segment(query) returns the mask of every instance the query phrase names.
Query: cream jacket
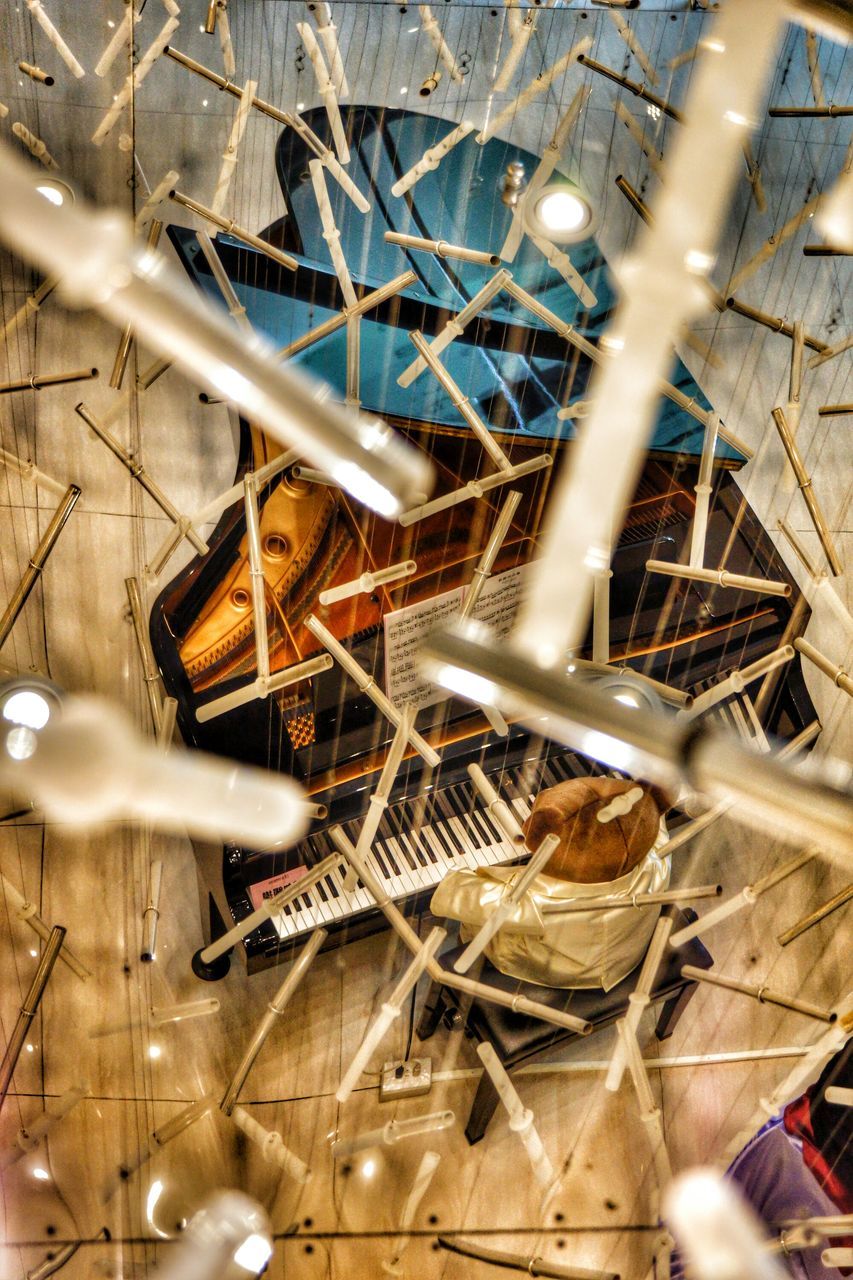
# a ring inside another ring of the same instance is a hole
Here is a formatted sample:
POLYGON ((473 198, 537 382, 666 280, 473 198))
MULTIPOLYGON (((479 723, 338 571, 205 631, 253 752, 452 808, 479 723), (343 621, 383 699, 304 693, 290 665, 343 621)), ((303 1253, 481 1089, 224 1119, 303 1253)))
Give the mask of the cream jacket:
MULTIPOLYGON (((630 898, 634 893, 659 892, 669 884, 671 860, 659 854, 668 837, 662 821, 658 840, 646 856, 630 873, 609 882, 579 884, 540 873, 510 919, 487 946, 485 953, 493 965, 504 974, 547 987, 612 989, 640 963, 648 947, 661 908, 655 906, 632 909, 601 908, 582 913, 552 914, 541 911, 544 904, 603 896, 630 898)), ((431 899, 432 914, 461 921, 460 938, 469 942, 515 880, 522 869, 495 867, 482 874, 470 871, 453 872, 444 878, 431 899)))

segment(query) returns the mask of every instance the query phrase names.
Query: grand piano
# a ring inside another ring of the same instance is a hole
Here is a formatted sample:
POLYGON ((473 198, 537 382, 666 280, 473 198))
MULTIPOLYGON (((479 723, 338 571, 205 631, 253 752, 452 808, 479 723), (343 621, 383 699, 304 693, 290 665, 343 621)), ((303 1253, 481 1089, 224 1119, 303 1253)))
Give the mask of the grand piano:
MULTIPOLYGON (((499 294, 441 358, 514 465, 549 456, 553 461, 481 496, 407 525, 384 521, 332 486, 306 479, 291 464, 258 495, 272 673, 323 651, 304 620, 314 613, 394 702, 416 701, 418 730, 440 755, 437 768, 412 751, 403 762, 372 850, 374 865, 392 897, 416 915, 448 869, 513 861, 519 853, 475 796, 466 767, 477 762, 523 818, 537 789, 600 767, 513 724, 503 737, 468 703, 442 696, 419 678, 411 656, 419 634, 456 613, 507 490, 520 491, 520 502, 476 613, 500 635, 507 634, 547 512, 554 472, 582 424, 556 417, 559 409, 584 399, 591 362, 506 294, 499 294), (408 578, 323 606, 319 594, 369 571, 408 560, 418 567, 408 578)), ((336 824, 355 842, 394 729, 340 666, 209 720, 197 718, 205 705, 254 679, 256 668, 245 516, 240 501, 222 514, 205 557, 195 558, 162 590, 151 611, 150 635, 165 687, 178 700, 180 728, 186 743, 297 777, 322 812, 300 845, 280 852, 195 843, 206 939, 214 939, 334 850, 327 831, 336 824)), ((412 268, 415 282, 361 320, 360 400, 433 457, 440 495, 488 472, 481 445, 428 370, 406 388, 396 378, 416 355, 407 334, 419 328, 428 340, 481 288, 492 269, 408 252, 382 240, 387 229, 498 251, 512 222, 513 210, 501 200, 502 175, 513 160, 532 172, 538 160, 498 140, 458 147, 401 200, 388 195, 392 184, 448 129, 447 123, 412 112, 352 107, 344 113, 353 156, 348 172, 373 205, 365 217, 331 181, 327 185, 359 295, 412 268)), ((802 633, 809 610, 732 477, 744 458, 724 442, 717 449, 705 561, 737 573, 792 582, 789 599, 647 574, 646 560, 686 560, 703 427, 676 404, 663 399, 652 443, 612 559, 610 661, 691 693, 802 633)), ((253 325, 284 347, 337 312, 343 303, 319 227, 304 141, 289 130, 278 141, 275 166, 289 213, 262 236, 298 259, 295 274, 225 234, 216 237, 216 250, 253 325)), ((383 927, 384 920, 361 885, 348 892, 340 868, 247 936, 241 944, 250 973, 288 959, 319 924, 330 930, 326 946, 337 946, 383 927)), ((610 273, 593 237, 571 248, 572 261, 597 300, 586 306, 526 240, 511 266, 514 280, 594 343, 615 303, 610 273)), ((763 730, 787 739, 815 719, 797 659, 772 675, 758 700, 763 730)), ((343 329, 293 356, 294 362, 345 395, 346 334, 343 329)), ((220 305, 224 301, 193 231, 174 224, 168 233, 192 281, 220 305)), ((279 449, 250 423, 241 420, 237 479, 270 461, 279 449)), ((711 406, 675 354, 670 381, 701 409, 711 406)), ((729 706, 734 729, 749 733, 750 718, 729 706)), ((323 113, 307 112, 304 119, 322 137, 323 113)), ((195 971, 211 979, 227 971, 227 962, 195 971)), ((589 635, 580 657, 592 656, 589 635)))

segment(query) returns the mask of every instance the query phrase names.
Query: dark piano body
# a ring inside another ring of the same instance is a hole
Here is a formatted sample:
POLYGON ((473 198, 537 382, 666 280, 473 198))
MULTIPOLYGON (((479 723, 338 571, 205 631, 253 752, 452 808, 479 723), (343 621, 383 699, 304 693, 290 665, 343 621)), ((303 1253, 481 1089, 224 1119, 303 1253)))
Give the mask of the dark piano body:
MULTIPOLYGON (((199 706, 255 678, 254 644, 242 503, 221 517, 205 558, 193 560, 162 592, 151 613, 151 639, 167 690, 178 699, 180 728, 187 744, 294 775, 328 812, 299 846, 276 853, 195 843, 204 925, 208 941, 250 913, 294 871, 333 852, 327 828, 340 823, 354 841, 393 730, 337 665, 315 678, 202 724, 195 717, 199 706)), ((321 651, 303 619, 314 611, 381 687, 385 687, 384 617, 467 584, 504 494, 501 489, 405 528, 372 516, 334 489, 301 481, 288 469, 260 494, 272 672, 321 651), (320 591, 374 568, 408 559, 418 562, 413 578, 324 608, 317 602, 320 591)), ((802 633, 809 613, 795 586, 787 600, 646 574, 646 559, 686 561, 701 438, 690 419, 669 414, 656 436, 614 554, 611 587, 611 658, 683 690, 695 691, 802 633)), ((599 766, 515 726, 501 739, 469 705, 452 698, 423 708, 416 727, 441 752, 441 766, 431 772, 417 754, 405 760, 372 852, 390 892, 414 913, 424 908, 435 885, 449 867, 509 861, 516 855, 473 795, 465 767, 478 762, 523 815, 536 790, 599 766)), ((553 424, 557 406, 581 396, 590 372, 585 358, 567 362, 565 345, 524 318, 486 315, 466 333, 467 357, 490 359, 496 389, 489 402, 471 395, 514 464, 547 450, 559 466, 573 434, 568 426, 556 437, 524 429, 540 414, 553 424), (502 362, 512 352, 512 385, 502 362)), ((309 260, 285 281, 274 265, 220 235, 216 247, 248 309, 257 292, 275 299, 282 316, 310 303, 316 325, 339 304, 327 270, 311 264, 298 219, 304 157, 299 139, 286 134, 279 145, 278 170, 292 216, 267 234, 309 260)), ((383 919, 364 893, 345 898, 341 871, 243 941, 250 973, 287 959, 319 923, 329 929, 329 947, 382 928, 383 919)), ((744 574, 792 581, 732 477, 737 458, 723 448, 712 495, 706 563, 744 574)), ((403 365, 397 360, 385 387, 384 416, 434 457, 440 493, 463 484, 483 471, 480 445, 451 415, 403 413, 390 388, 403 365)), ((418 327, 431 337, 473 289, 456 276, 450 297, 427 279, 420 297, 403 297, 361 325, 399 344, 400 333, 418 327)), ((554 475, 547 468, 512 483, 523 498, 493 571, 496 576, 525 565, 534 557, 554 475)), ((765 731, 787 739, 815 718, 797 658, 772 676, 761 698, 765 731)), ((401 114, 350 109, 349 129, 365 152, 365 173, 375 171, 379 142, 401 172, 401 114)), ((237 478, 266 461, 278 448, 242 421, 237 478)), ((199 287, 210 289, 190 233, 173 227, 172 239, 199 287)), ((413 155, 430 143, 423 117, 414 117, 420 131, 408 144, 413 155)), ((605 292, 600 255, 591 243, 599 297, 605 292)), ((607 318, 603 311, 581 330, 595 337, 607 318)), ((326 378, 341 368, 326 351, 326 378)), ((563 296, 557 311, 578 324, 563 296)), ((506 147, 490 158, 500 171, 506 147)))

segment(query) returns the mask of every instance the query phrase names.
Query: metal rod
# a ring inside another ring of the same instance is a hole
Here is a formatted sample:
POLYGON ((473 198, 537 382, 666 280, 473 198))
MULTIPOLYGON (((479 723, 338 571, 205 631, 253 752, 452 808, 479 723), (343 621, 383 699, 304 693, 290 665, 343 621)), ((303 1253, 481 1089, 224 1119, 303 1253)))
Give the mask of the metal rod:
POLYGON ((64 497, 56 509, 11 598, 0 620, 0 649, 4 645, 29 596, 40 577, 47 561, 63 529, 81 494, 80 488, 72 484, 66 489, 64 497))
POLYGON ((61 926, 54 926, 51 931, 30 986, 22 1004, 0 1065, 0 1111, 4 1105, 10 1084, 29 1029, 38 1010, 40 1002, 65 938, 66 930, 61 926))
MULTIPOLYGON (((725 299, 725 307, 730 310, 761 325, 790 338, 794 337, 794 325, 782 318, 769 314, 742 302, 732 295, 725 299)), ((828 345, 820 340, 804 333, 803 338, 804 344, 820 354, 830 351, 828 345)))
POLYGON ((589 57, 585 54, 580 54, 577 59, 578 63, 588 67, 595 72, 627 89, 633 94, 654 106, 677 122, 682 123, 684 119, 682 112, 660 97, 646 89, 644 85, 638 83, 589 57))
POLYGON ((811 478, 807 472, 799 450, 782 409, 776 406, 772 411, 772 416, 790 464, 794 472, 798 486, 805 501, 831 570, 834 576, 840 576, 843 570, 822 510, 813 491, 811 478))
MULTIPOLYGON (((360 211, 366 213, 371 207, 330 150, 297 114, 282 111, 256 96, 252 103, 252 108, 293 129, 302 139, 317 158, 321 160, 338 183, 360 211)), ((235 97, 242 97, 243 89, 169 45, 162 50, 166 56, 235 97)))
POLYGON ((501 259, 498 255, 448 243, 442 240, 432 240, 386 230, 384 240, 388 243, 436 255, 441 258, 463 260, 499 268, 501 259))
POLYGON ((616 186, 628 200, 633 208, 647 225, 651 225, 653 220, 650 210, 634 187, 620 173, 614 180, 616 186))
POLYGON ((22 60, 18 62, 18 69, 34 81, 42 83, 49 87, 53 86, 55 83, 54 77, 39 67, 22 60))
MULTIPOLYGON (((124 328, 120 337, 109 382, 110 387, 117 390, 121 388, 129 356, 133 333, 132 326, 128 323, 124 328)), ((154 218, 149 225, 148 235, 146 243, 146 250, 152 252, 157 248, 163 228, 163 221, 154 218)), ((132 2, 129 6, 129 12, 134 8, 132 2)))
POLYGON ((824 904, 802 918, 796 923, 777 937, 777 941, 781 946, 785 946, 832 913, 844 905, 853 898, 853 884, 849 884, 824 904))
POLYGON ((752 591, 762 594, 790 597, 792 589, 789 583, 734 574, 722 569, 695 568, 679 564, 654 560, 650 560, 645 563, 647 571, 670 576, 711 583, 721 587, 752 591))
POLYGON ((790 107, 772 106, 768 108, 768 116, 778 118, 818 118, 837 117, 853 115, 853 105, 837 105, 830 104, 822 107, 790 107))
POLYGON ((150 477, 141 462, 134 458, 130 454, 91 413, 82 401, 75 406, 75 411, 94 433, 110 450, 126 469, 134 480, 146 491, 156 504, 176 526, 186 525, 184 535, 199 555, 205 555, 209 549, 207 543, 196 533, 191 524, 174 506, 157 484, 150 477))
POLYGON ((823 417, 826 416, 838 416, 853 413, 853 403, 844 403, 842 404, 827 404, 818 408, 818 415, 823 417))
POLYGON ((794 647, 814 664, 838 687, 849 695, 853 697, 853 677, 840 667, 831 661, 804 639, 800 637, 794 641, 794 647))
POLYGON ((692 980, 706 983, 746 995, 763 1003, 770 1003, 819 1021, 831 1024, 837 1020, 837 1014, 833 1011, 773 992, 764 986, 757 987, 718 973, 684 964, 681 969, 682 976, 692 980))
POLYGON ((37 390, 49 386, 60 385, 98 378, 98 368, 89 368, 61 374, 48 375, 32 374, 27 378, 0 384, 0 394, 7 394, 21 390, 30 389, 37 390))
POLYGON ((521 1271, 529 1276, 547 1278, 551 1280, 620 1280, 619 1273, 598 1271, 549 1262, 537 1256, 526 1257, 473 1244, 466 1240, 437 1235, 438 1245, 447 1251, 484 1262, 493 1266, 521 1271))
POLYGON ((282 1016, 288 1004, 323 945, 328 935, 325 929, 320 928, 314 931, 289 971, 286 978, 268 1005, 246 1048, 245 1052, 228 1085, 220 1103, 220 1109, 227 1115, 231 1114, 247 1077, 257 1057, 271 1032, 282 1016))
MULTIPOLYGON (((810 371, 849 349, 853 344, 853 332, 834 346, 824 346, 823 350, 816 356, 811 358, 808 365, 810 371)), ((807 341, 806 345, 814 345, 807 341)))
POLYGON ((155 735, 160 733, 162 722, 162 705, 159 682, 159 673, 145 620, 140 589, 137 579, 132 577, 125 579, 125 586, 145 684, 155 735))
POLYGON ((458 385, 427 343, 420 332, 416 330, 408 335, 420 357, 429 368, 458 411, 470 427, 486 452, 499 470, 504 470, 512 465, 510 460, 495 440, 489 428, 482 420, 473 408, 468 397, 464 395, 458 385))
POLYGON ((842 256, 850 256, 852 250, 839 245, 814 243, 803 246, 803 252, 804 256, 817 257, 842 256))
POLYGON ((168 196, 171 200, 195 213, 208 222, 262 253, 289 270, 295 271, 298 265, 297 261, 289 255, 284 253, 244 228, 238 226, 235 222, 192 198, 176 190, 171 190, 168 196))

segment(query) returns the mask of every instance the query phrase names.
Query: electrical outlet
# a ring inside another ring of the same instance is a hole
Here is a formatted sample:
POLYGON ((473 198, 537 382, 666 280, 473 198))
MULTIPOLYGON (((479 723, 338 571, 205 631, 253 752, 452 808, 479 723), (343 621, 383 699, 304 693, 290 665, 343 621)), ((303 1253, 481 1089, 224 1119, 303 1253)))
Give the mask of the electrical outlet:
POLYGON ((404 1098, 420 1096, 429 1092, 431 1087, 431 1058, 417 1058, 406 1060, 393 1060, 385 1063, 381 1074, 379 1101, 397 1101, 404 1098))

